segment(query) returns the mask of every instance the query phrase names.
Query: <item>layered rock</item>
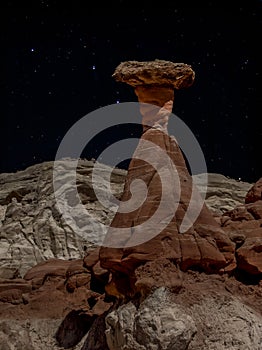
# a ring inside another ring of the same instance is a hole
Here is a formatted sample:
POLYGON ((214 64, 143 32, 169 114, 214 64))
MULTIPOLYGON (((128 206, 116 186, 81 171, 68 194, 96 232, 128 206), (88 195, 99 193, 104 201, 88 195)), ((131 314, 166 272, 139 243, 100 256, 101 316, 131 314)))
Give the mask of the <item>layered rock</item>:
POLYGON ((83 265, 83 259, 72 260, 50 259, 39 264, 28 271, 23 279, 16 279, 0 280, 0 334, 1 344, 5 343, 20 348, 44 349, 44 346, 54 349, 62 347, 80 349, 84 342, 83 340, 89 330, 96 319, 109 310, 113 303, 104 300, 104 290, 96 288, 94 279, 90 273, 83 265), (14 339, 13 330, 18 330, 23 339, 14 339), (48 329, 48 337, 39 345, 39 339, 43 338, 48 329), (38 340, 34 334, 35 331, 39 332, 38 340))
POLYGON ((87 306, 87 300, 90 298, 96 300, 100 295, 99 293, 90 291, 91 276, 88 270, 83 267, 82 259, 69 261, 58 259, 50 259, 39 264, 28 271, 23 279, 0 279, 0 286, 1 316, 3 317, 36 318, 43 318, 58 319, 65 316, 69 311, 87 306))
MULTIPOLYGON (((159 61, 139 63, 131 61, 120 64, 114 75, 118 81, 122 81, 134 86, 140 105, 140 109, 144 131, 133 158, 130 162, 123 195, 121 199, 124 203, 130 199, 130 191, 134 197, 141 191, 140 187, 131 190, 132 182, 140 178, 147 186, 147 196, 140 208, 126 214, 121 214, 121 205, 112 222, 104 244, 100 251, 100 258, 101 266, 113 272, 112 287, 112 294, 116 293, 114 287, 122 294, 132 295, 139 291, 136 285, 135 269, 142 264, 162 258, 166 258, 183 271, 194 268, 210 273, 216 272, 231 271, 235 268, 234 245, 216 221, 206 205, 202 205, 200 198, 196 190, 193 200, 193 212, 198 210, 199 214, 188 226, 186 232, 181 232, 181 225, 192 200, 191 195, 194 190, 191 177, 187 169, 182 153, 176 140, 167 134, 167 122, 173 106, 174 88, 186 87, 191 85, 194 78, 194 73, 188 65, 179 64, 179 68, 176 72, 176 65, 164 61, 161 65, 159 61), (151 231, 155 227, 141 228, 147 220, 155 215, 161 202, 161 196, 165 193, 165 204, 162 208, 163 219, 165 223, 164 228, 152 237, 151 231), (114 227, 123 227, 127 229, 121 237, 114 235, 114 227), (105 245, 117 244, 117 239, 121 239, 122 248, 113 248, 105 245), (158 147, 145 146, 149 142, 154 144, 158 147), (167 155, 167 159, 163 159, 163 153, 167 155), (177 81, 184 82, 180 86, 177 81), (122 281, 126 281, 124 289, 122 281), (142 158, 148 159, 147 164, 142 158), (166 75, 172 77, 167 80, 166 75), (174 203, 177 209, 173 209, 174 203)), ((152 278, 155 272, 152 270, 152 278)), ((187 220, 191 220, 190 216, 187 220)))
POLYGON ((229 178, 221 174, 212 173, 208 173, 208 184, 206 189, 205 174, 201 174, 193 175, 194 183, 197 187, 201 195, 205 195, 205 202, 207 206, 215 215, 219 216, 224 213, 230 210, 233 210, 236 206, 244 204, 247 193, 251 188, 253 184, 239 180, 229 178))
MULTIPOLYGON (((155 349, 156 343, 159 349, 166 349, 169 344, 171 348, 181 348, 193 350, 204 349, 230 350, 249 349, 260 350, 262 342, 261 332, 262 322, 262 284, 247 285, 238 281, 233 277, 213 275, 189 271, 179 275, 179 288, 175 289, 159 287, 147 294, 141 300, 135 299, 119 306, 116 304, 111 310, 101 297, 101 294, 92 292, 91 299, 79 286, 80 292, 68 293, 67 288, 70 276, 74 276, 74 271, 88 275, 88 271, 82 267, 80 261, 75 260, 63 270, 62 261, 57 262, 57 276, 51 276, 54 272, 55 261, 47 265, 44 273, 44 263, 28 272, 28 277, 33 278, 22 283, 35 285, 33 292, 25 291, 24 299, 29 304, 9 304, 1 302, 0 337, 2 347, 9 349, 28 349, 39 350, 68 348, 74 350, 94 350, 123 349, 125 344, 127 350, 136 349, 155 349), (50 275, 40 287, 36 288, 39 283, 30 283, 34 280, 43 279, 49 269, 50 275), (58 315, 57 309, 63 310, 64 319, 58 315), (44 295, 49 293, 49 299, 44 295), (6 309, 2 308, 6 304, 6 309)), ((159 265, 158 276, 165 279, 170 278, 173 272, 173 267, 171 263, 163 260, 159 265), (165 270, 165 276, 160 270, 165 270)), ((139 277, 146 276, 145 267, 140 266, 139 277)), ((85 288, 90 288, 88 282, 85 288)), ((22 281, 15 281, 16 285, 22 281)))
MULTIPOLYGON (((57 207, 53 187, 53 162, 47 162, 27 168, 26 170, 11 174, 0 174, 0 181, 1 186, 0 193, 0 278, 14 278, 23 277, 28 269, 42 261, 53 258, 70 259, 80 258, 84 256, 84 251, 94 245, 88 238, 88 233, 85 237, 78 235, 63 218, 57 207)), ((107 224, 111 222, 114 213, 100 204, 95 195, 92 180, 92 173, 94 162, 82 159, 78 161, 77 176, 77 188, 82 201, 86 209, 86 222, 83 222, 82 212, 74 212, 75 217, 79 219, 76 225, 86 225, 86 232, 98 232, 104 229, 99 223, 107 224)), ((125 174, 125 170, 113 169, 111 178, 113 194, 117 197, 121 196, 125 174)), ((71 194, 71 189, 64 180, 65 185, 62 189, 64 198, 69 204, 72 210, 76 210, 75 202, 71 194)), ((66 168, 70 164, 70 160, 60 161, 60 166, 66 168)), ((108 166, 100 164, 102 180, 104 176, 104 171, 108 166)), ((101 179, 100 188, 101 196, 105 190, 101 179)), ((66 177, 66 172, 61 172, 66 177)))
MULTIPOLYGON (((0 192, 0 278, 12 278, 23 277, 27 270, 38 263, 50 258, 59 258, 63 259, 80 258, 84 255, 84 247, 90 247, 90 242, 83 237, 77 236, 73 230, 62 220, 53 195, 52 180, 53 162, 45 162, 11 174, 0 174, 0 181, 1 185, 0 192)), ((246 193, 250 188, 250 184, 227 178, 219 174, 208 174, 208 184, 205 203, 216 215, 232 209, 237 205, 244 204, 246 193)), ((102 207, 94 194, 93 185, 90 177, 93 170, 94 162, 80 159, 77 176, 78 190, 89 215, 95 218, 97 222, 108 224, 113 220, 114 212, 102 207)), ((118 169, 110 169, 111 175, 111 188, 114 195, 120 199, 127 171, 118 169)), ((194 176, 194 180, 200 192, 203 192, 202 174, 194 176)), ((100 164, 102 182, 104 170, 108 169, 107 165, 100 164)), ((63 190, 66 198, 70 199, 70 187, 63 190)), ((91 230, 95 220, 90 220, 89 232, 91 230)), ((101 230, 102 226, 95 226, 94 230, 101 230)), ((100 182, 101 191, 106 187, 100 182)))
POLYGON ((253 203, 259 200, 262 200, 262 178, 260 178, 248 192, 246 196, 245 203, 253 203))
POLYGON ((221 220, 221 224, 223 228, 228 234, 231 239, 236 243, 236 253, 238 268, 250 275, 262 276, 262 204, 261 195, 262 183, 261 178, 248 192, 245 199, 246 204, 240 205, 230 211, 225 212, 221 220))
MULTIPOLYGON (((116 347, 126 339, 127 344, 137 344, 143 349, 143 344, 140 333, 135 325, 143 322, 143 335, 150 334, 150 326, 144 310, 145 305, 151 305, 154 294, 147 298, 151 291, 164 285, 169 289, 164 292, 176 298, 168 301, 173 308, 192 320, 197 330, 196 334, 190 338, 188 349, 195 350, 200 348, 231 349, 246 348, 259 349, 260 344, 261 302, 262 295, 261 284, 253 285, 246 285, 231 278, 223 280, 222 276, 200 274, 189 271, 185 273, 181 272, 172 260, 161 257, 140 265, 134 272, 136 287, 145 303, 140 304, 137 299, 116 309, 106 317, 111 303, 104 300, 104 288, 121 299, 126 291, 125 283, 131 283, 123 274, 116 275, 124 287, 120 291, 111 284, 106 285, 110 277, 108 271, 100 266, 99 249, 87 251, 83 263, 82 259, 68 260, 54 259, 43 261, 25 274, 24 278, 0 279, 0 335, 1 345, 6 348, 55 349, 70 347, 75 350, 84 350, 107 349, 113 341, 116 347), (129 322, 124 322, 127 313, 129 322), (108 344, 105 336, 107 332, 108 344), (225 328, 225 324, 231 326, 225 328), (249 320, 248 325, 245 319, 249 320)), ((221 219, 222 225, 239 250, 247 238, 247 233, 255 232, 260 222, 260 201, 244 205, 245 199, 243 194, 244 188, 248 189, 252 186, 235 180, 212 174, 209 178, 208 199, 215 193, 222 205, 228 205, 227 199, 231 186, 237 190, 237 196, 233 195, 236 201, 241 201, 242 205, 235 210, 228 211, 221 219), (219 179, 223 180, 219 186, 219 179)), ((250 254, 244 260, 249 261, 244 280, 254 282, 251 277, 254 270, 257 275, 257 271, 251 263, 250 254)), ((35 183, 32 171, 38 165, 30 169, 18 185, 22 188, 28 177, 35 183)), ((165 318, 165 307, 160 315, 155 311, 153 319, 156 324, 159 317, 169 320, 170 314, 165 318)), ((124 172, 119 181, 113 184, 117 193, 121 193, 121 183, 125 178, 124 172)), ((161 342, 165 334, 154 333, 154 339, 161 342)), ((83 162, 82 172, 90 170, 89 164, 83 162)), ((20 219, 14 212, 13 223, 20 219)), ((148 343, 148 348, 153 347, 154 343, 148 343)), ((198 183, 201 192, 201 176, 198 183)), ((249 193, 255 192, 256 184, 249 193)), ((17 179, 22 175, 17 172, 17 179)), ((213 208, 216 212, 217 204, 213 208)), ((216 203, 211 201, 211 205, 216 203)))

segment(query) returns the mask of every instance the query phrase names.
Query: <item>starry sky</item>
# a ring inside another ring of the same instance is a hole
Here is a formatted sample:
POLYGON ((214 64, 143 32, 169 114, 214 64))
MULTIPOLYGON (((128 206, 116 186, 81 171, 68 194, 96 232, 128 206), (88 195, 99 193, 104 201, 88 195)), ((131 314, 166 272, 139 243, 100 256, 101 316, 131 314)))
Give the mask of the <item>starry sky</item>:
MULTIPOLYGON (((99 2, 79 1, 37 0, 26 1, 1 1, 1 10, 1 80, 2 96, 0 172, 13 172, 39 162, 53 160, 60 142, 67 131, 74 123, 88 113, 100 107, 118 102, 137 101, 133 89, 125 84, 116 83, 111 76, 118 63, 127 60, 147 60, 162 59, 190 64, 196 73, 195 84, 189 89, 177 91, 175 96, 174 113, 186 122, 198 139, 206 159, 208 171, 220 173, 238 179, 253 182, 262 176, 261 167, 261 145, 262 129, 259 125, 261 114, 261 68, 262 56, 259 51, 261 44, 262 2, 258 0, 238 1, 230 8, 221 1, 204 1, 192 6, 187 0, 167 2, 163 1, 154 7, 151 2, 136 4, 123 0, 108 2, 106 6, 99 2)), ((86 149, 84 156, 98 158, 101 151, 111 142, 133 135, 138 136, 141 131, 139 126, 132 131, 125 127, 120 138, 119 131, 96 139, 86 149)))

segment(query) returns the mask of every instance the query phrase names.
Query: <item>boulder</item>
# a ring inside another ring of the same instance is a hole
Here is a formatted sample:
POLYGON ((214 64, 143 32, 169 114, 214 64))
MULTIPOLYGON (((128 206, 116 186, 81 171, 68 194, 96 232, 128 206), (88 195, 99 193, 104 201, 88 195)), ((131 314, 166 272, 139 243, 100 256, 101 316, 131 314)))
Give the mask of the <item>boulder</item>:
POLYGON ((171 349, 186 350, 193 338, 197 330, 194 320, 189 316, 181 306, 170 302, 167 291, 162 287, 156 290, 146 299, 141 303, 138 309, 132 302, 122 306, 108 314, 106 318, 106 333, 107 343, 110 350, 134 349, 141 350, 151 350, 160 349, 166 350, 171 349))
POLYGON ((253 203, 259 200, 262 200, 262 178, 260 178, 252 187, 248 192, 245 199, 245 203, 253 203))

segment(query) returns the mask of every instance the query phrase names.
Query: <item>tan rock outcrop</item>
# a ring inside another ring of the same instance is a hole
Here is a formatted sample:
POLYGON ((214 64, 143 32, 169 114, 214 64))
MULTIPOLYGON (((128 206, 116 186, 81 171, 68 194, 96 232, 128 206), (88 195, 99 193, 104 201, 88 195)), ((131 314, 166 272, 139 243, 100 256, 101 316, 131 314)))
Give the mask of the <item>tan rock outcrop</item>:
MULTIPOLYGON (((77 234, 64 219, 59 211, 54 195, 53 182, 53 162, 46 162, 41 164, 37 164, 19 172, 13 173, 0 174, 0 278, 21 278, 32 267, 43 261, 54 258, 63 259, 74 259, 83 258, 85 249, 89 249, 93 245, 88 238, 77 234)), ((113 212, 102 206, 95 196, 92 180, 92 173, 94 162, 83 159, 79 159, 77 170, 77 190, 86 209, 85 221, 82 217, 82 212, 77 212, 71 190, 65 179, 61 178, 63 184, 62 194, 77 219, 76 226, 85 227, 87 232, 96 232, 103 230, 102 224, 108 225, 113 217, 113 212)), ((117 197, 121 195, 126 172, 120 169, 114 169, 111 176, 113 194, 117 197)), ((103 181, 104 173, 108 166, 100 164, 101 174, 100 192, 102 196, 105 189, 103 181)), ((62 176, 67 177, 66 169, 70 166, 71 160, 60 161, 59 166, 63 169, 62 176)))
POLYGON ((258 200, 262 200, 262 178, 260 178, 248 192, 246 196, 245 203, 250 203, 254 202, 258 200))
POLYGON ((42 349, 41 344, 37 344, 32 333, 34 333, 34 328, 38 329, 40 340, 43 333, 36 325, 41 324, 43 328, 47 328, 50 321, 50 337, 44 341, 44 344, 51 343, 55 343, 54 338, 57 344, 51 347, 55 349, 62 346, 66 348, 76 346, 80 343, 96 319, 109 310, 112 303, 104 300, 104 292, 100 293, 92 285, 92 275, 83 265, 83 259, 72 260, 50 259, 35 266, 26 273, 24 279, 0 279, 0 336, 1 342, 6 342, 15 343, 12 338, 11 325, 15 329, 20 329, 21 334, 25 337, 22 341, 33 349, 42 349), (28 329, 26 329, 26 321, 27 319, 28 329))
POLYGON ((193 175, 195 185, 196 185, 200 194, 205 195, 205 202, 207 206, 215 215, 219 216, 228 211, 233 210, 236 206, 244 204, 247 193, 253 185, 250 183, 235 179, 230 178, 225 176, 221 174, 213 173, 207 173, 209 174, 201 174, 193 175), (207 175, 208 179, 208 185, 206 189, 206 184, 205 175, 207 175))
POLYGON ((221 218, 222 226, 232 240, 236 242, 237 246, 236 252, 237 264, 239 269, 252 276, 252 275, 261 276, 262 274, 262 203, 261 196, 262 182, 261 178, 248 192, 246 196, 245 204, 241 205, 230 211, 224 213, 223 217, 221 218))
MULTIPOLYGON (((52 162, 46 162, 41 164, 37 164, 26 169, 15 173, 0 174, 0 278, 13 278, 22 277, 32 267, 42 261, 53 258, 70 259, 77 259, 83 256, 85 246, 89 247, 89 242, 83 237, 77 236, 73 230, 62 220, 57 208, 52 192, 52 162)), ((246 183, 227 178, 220 174, 208 174, 208 187, 205 201, 209 209, 220 214, 232 209, 244 202, 247 191, 251 188, 251 184, 246 183)), ((96 221, 109 225, 113 217, 114 213, 101 206, 94 194, 92 181, 89 180, 92 173, 94 162, 81 159, 78 166, 77 179, 79 193, 89 215, 95 217, 96 221)), ((122 194, 124 182, 126 177, 126 170, 112 169, 111 186, 114 195, 119 198, 122 194)), ((194 176, 194 180, 200 192, 203 192, 202 174, 194 176)), ((70 186, 64 188, 65 197, 70 201, 70 186)), ((101 172, 101 190, 103 187, 102 178, 106 165, 100 164, 101 172)), ((91 219, 89 229, 99 230, 97 226, 92 226, 91 219)))

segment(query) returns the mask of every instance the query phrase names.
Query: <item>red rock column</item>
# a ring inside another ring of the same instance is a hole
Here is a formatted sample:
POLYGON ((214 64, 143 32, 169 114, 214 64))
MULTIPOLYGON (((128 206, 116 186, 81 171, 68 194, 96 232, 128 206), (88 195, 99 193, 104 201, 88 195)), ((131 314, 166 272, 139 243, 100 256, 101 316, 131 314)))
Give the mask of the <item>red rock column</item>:
MULTIPOLYGON (((109 293, 117 295, 116 289, 123 294, 127 293, 123 287, 123 277, 126 284, 134 288, 135 282, 135 269, 142 264, 164 258, 169 260, 182 270, 195 268, 208 273, 228 271, 235 268, 234 246, 227 236, 214 219, 212 214, 204 205, 197 220, 193 222, 189 230, 184 233, 180 233, 180 226, 188 207, 191 196, 192 186, 192 180, 187 169, 182 153, 175 139, 167 135, 167 125, 169 116, 172 111, 174 96, 174 90, 190 86, 194 80, 194 73, 189 65, 156 60, 151 62, 143 62, 129 61, 120 64, 113 75, 117 81, 124 82, 134 87, 138 99, 141 104, 140 108, 144 130, 141 140, 136 149, 135 154, 143 151, 143 140, 150 141, 162 148, 173 162, 178 173, 181 191, 178 199, 175 174, 168 174, 168 179, 172 179, 168 198, 168 202, 177 201, 178 207, 168 225, 152 239, 141 244, 132 246, 132 241, 137 233, 136 227, 152 216, 159 205, 162 192, 160 179, 156 169, 139 159, 133 158, 130 163, 124 189, 123 195, 121 200, 125 201, 130 198, 130 185, 136 179, 141 179, 147 184, 148 194, 146 200, 139 209, 127 214, 117 212, 110 227, 122 227, 131 228, 123 239, 123 248, 100 247, 100 263, 102 267, 110 270, 113 274, 114 288, 108 288, 109 293)), ((159 165, 158 169, 164 166, 161 159, 156 159, 159 165)), ((172 214, 166 205, 166 217, 172 214)), ((147 157, 157 157, 154 153, 150 154, 150 149, 147 157)), ((147 235, 147 231, 138 234, 147 235)), ((108 234, 110 240, 110 229, 108 234)))

